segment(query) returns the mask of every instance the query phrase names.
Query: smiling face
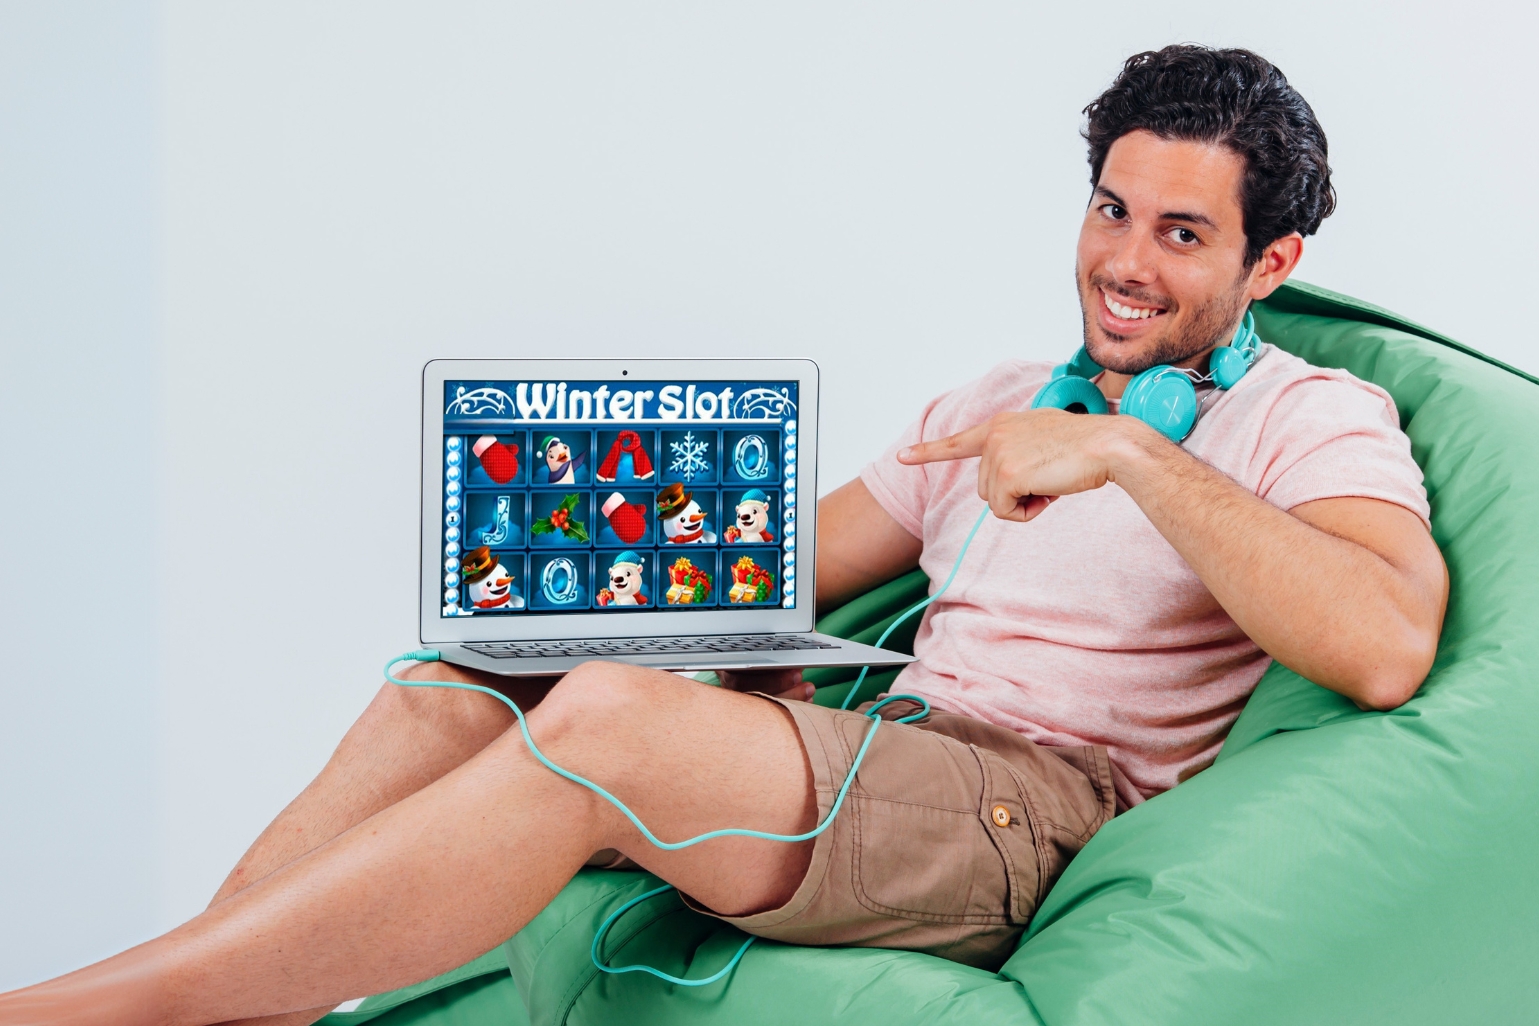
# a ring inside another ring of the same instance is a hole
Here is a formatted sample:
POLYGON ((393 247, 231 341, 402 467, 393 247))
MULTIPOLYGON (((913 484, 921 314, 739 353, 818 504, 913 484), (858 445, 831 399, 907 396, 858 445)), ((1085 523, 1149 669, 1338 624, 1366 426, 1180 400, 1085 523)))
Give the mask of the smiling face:
POLYGON ((1287 278, 1302 252, 1302 238, 1296 233, 1273 242, 1254 265, 1245 266, 1246 240, 1240 196, 1245 160, 1226 146, 1162 138, 1141 129, 1122 136, 1111 146, 1080 231, 1075 272, 1084 316, 1085 346, 1091 358, 1110 372, 1101 385, 1108 396, 1119 397, 1128 377, 1162 363, 1201 369, 1211 348, 1228 343, 1250 300, 1264 298, 1287 278))
POLYGON ((642 589, 642 581, 641 568, 633 563, 617 563, 611 567, 609 571, 610 587, 617 596, 634 596, 640 593, 642 589))
POLYGON ((705 515, 697 502, 692 500, 677 514, 675 521, 682 531, 688 532, 699 528, 705 519, 705 515))
POLYGON ((570 448, 564 443, 557 441, 547 447, 545 453, 546 464, 552 471, 570 460, 570 448))
POLYGON ((737 525, 744 534, 760 534, 768 525, 768 508, 766 504, 750 500, 738 504, 736 508, 737 525))
MULTIPOLYGON (((674 539, 703 531, 706 515, 699 505, 697 501, 691 500, 673 515, 663 520, 664 533, 667 538, 674 539)), ((697 538, 693 540, 699 541, 708 539, 697 538)))
POLYGON ((499 604, 507 599, 514 579, 499 562, 492 569, 489 575, 471 584, 468 589, 472 603, 488 602, 494 604, 499 604))

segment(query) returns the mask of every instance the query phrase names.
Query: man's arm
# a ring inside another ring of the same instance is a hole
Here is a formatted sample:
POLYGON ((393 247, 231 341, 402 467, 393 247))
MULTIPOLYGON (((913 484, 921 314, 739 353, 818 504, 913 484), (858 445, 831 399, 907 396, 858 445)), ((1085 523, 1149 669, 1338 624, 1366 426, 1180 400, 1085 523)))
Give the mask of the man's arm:
POLYGON ((923 544, 901 526, 877 501, 861 479, 856 478, 821 499, 818 508, 816 577, 816 605, 819 615, 872 588, 916 568, 923 544))
MULTIPOLYGON (((857 477, 819 501, 817 525, 816 607, 820 614, 917 566, 922 544, 892 518, 857 477)), ((743 691, 761 691, 790 699, 812 700, 814 685, 803 682, 800 669, 720 673, 719 677, 727 688, 743 691)))
POLYGON ((1129 494, 1245 633, 1271 656, 1311 680, 1372 708, 1391 709, 1411 698, 1431 668, 1446 606, 1449 579, 1441 554, 1417 515, 1392 503, 1362 498, 1323 499, 1282 512, 1134 418, 1078 416, 1053 409, 1001 415, 965 432, 899 452, 899 461, 910 464, 980 456, 979 493, 1000 518, 1025 522, 1047 507, 1038 497, 1071 494, 1115 482, 1129 494))

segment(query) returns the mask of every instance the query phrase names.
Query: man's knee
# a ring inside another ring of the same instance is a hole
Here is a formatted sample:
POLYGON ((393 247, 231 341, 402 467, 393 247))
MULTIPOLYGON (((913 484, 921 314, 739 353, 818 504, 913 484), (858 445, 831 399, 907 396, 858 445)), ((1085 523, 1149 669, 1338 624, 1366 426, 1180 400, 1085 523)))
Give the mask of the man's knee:
POLYGON ((665 689, 673 683, 672 675, 617 663, 595 661, 582 664, 567 674, 552 689, 540 707, 542 731, 596 738, 640 729, 657 713, 665 689))
MULTIPOLYGON (((486 742, 503 732, 514 720, 513 714, 502 703, 492 696, 459 688, 407 686, 386 682, 371 704, 369 713, 392 722, 404 721, 415 726, 486 742)), ((456 675, 453 668, 441 663, 417 662, 391 672, 399 679, 413 682, 452 681, 456 675)))

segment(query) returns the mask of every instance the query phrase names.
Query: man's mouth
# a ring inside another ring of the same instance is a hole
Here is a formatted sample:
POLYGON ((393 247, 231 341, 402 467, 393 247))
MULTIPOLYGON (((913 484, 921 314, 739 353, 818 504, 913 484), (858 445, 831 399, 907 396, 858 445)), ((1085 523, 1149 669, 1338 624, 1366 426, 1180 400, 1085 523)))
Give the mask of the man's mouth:
POLYGON ((1151 319, 1165 313, 1167 308, 1129 302, 1115 298, 1103 288, 1102 293, 1105 310, 1117 319, 1125 321, 1134 321, 1151 319))

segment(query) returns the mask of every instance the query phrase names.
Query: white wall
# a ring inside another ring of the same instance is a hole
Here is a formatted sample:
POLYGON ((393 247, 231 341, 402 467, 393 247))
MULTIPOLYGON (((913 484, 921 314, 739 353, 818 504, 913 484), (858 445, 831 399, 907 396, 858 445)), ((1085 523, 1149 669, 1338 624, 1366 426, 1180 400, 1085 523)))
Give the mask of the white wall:
MULTIPOLYGON (((414 644, 417 370, 433 356, 781 354, 814 356, 824 368, 824 486, 849 478, 930 395, 1009 356, 1063 357, 1078 343, 1071 251, 1087 190, 1079 112, 1133 51, 1183 39, 1256 48, 1278 62, 1313 103, 1330 136, 1342 208, 1310 245, 1300 277, 1377 301, 1534 371, 1539 344, 1506 326, 1533 295, 1525 260, 1539 217, 1527 198, 1536 123, 1527 95, 1528 6, 1449 5, 1301 4, 1269 9, 1224 2, 1060 8, 1011 4, 269 4, 161 5, 158 175, 155 447, 130 432, 117 439, 122 467, 155 467, 154 504, 142 483, 130 516, 156 533, 140 570, 121 569, 138 623, 123 651, 158 651, 158 667, 119 692, 123 717, 154 717, 157 777, 120 784, 123 802, 159 803, 150 857, 158 880, 119 887, 97 914, 72 869, 31 854, 26 886, 0 877, 0 933, 8 944, 48 930, 56 910, 75 926, 20 971, 0 966, 0 985, 72 966, 122 938, 115 922, 160 929, 197 911, 250 838, 314 772, 375 688, 382 659, 414 644)), ((32 779, 0 778, 0 804, 28 832, 66 832, 81 844, 137 817, 79 803, 79 786, 35 771, 32 779)), ((51 741, 15 765, 69 765, 88 776, 113 772, 108 721, 61 729, 59 700, 20 709, 51 741)), ((74 638, 75 626, 36 612, 34 579, 6 575, 7 601, 23 610, 27 644, 74 638)), ((0 552, 37 572, 27 504, 8 501, 0 552)), ((77 488, 63 466, 7 451, 6 479, 77 488)), ((35 117, 74 122, 69 97, 37 94, 35 117)), ((63 270, 31 266, 38 287, 66 295, 63 270)), ((96 204, 131 204, 105 179, 86 186, 96 204)), ((8 205, 54 195, 41 170, 8 205)), ((116 247, 143 243, 104 216, 100 228, 116 247)), ((82 41, 48 36, 47 56, 62 58, 82 41)), ((78 866, 107 865, 109 850, 84 850, 78 866)), ((89 410, 79 422, 95 431, 111 418, 89 410)), ((25 259, 6 238, 5 266, 25 259)))
POLYGON ((0 990, 91 960, 138 940, 161 918, 155 688, 155 448, 154 23, 152 5, 60 3, 0 5, 0 668, 0 990))

